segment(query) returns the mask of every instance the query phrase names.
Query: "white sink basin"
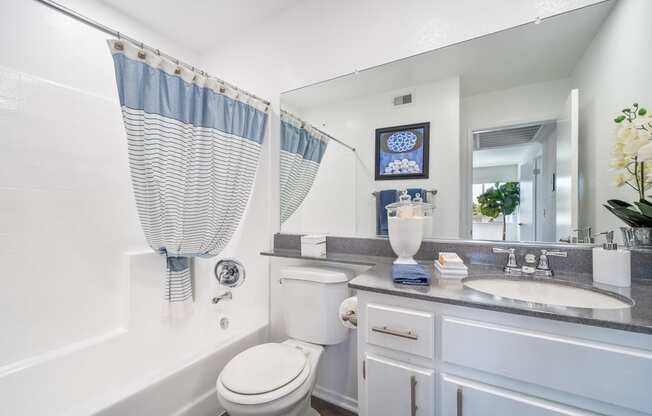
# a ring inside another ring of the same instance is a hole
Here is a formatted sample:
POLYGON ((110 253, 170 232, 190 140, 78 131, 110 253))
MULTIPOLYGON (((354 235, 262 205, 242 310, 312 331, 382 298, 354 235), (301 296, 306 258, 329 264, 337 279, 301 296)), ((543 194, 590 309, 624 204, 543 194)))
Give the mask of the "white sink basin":
POLYGON ((627 301, 625 297, 614 296, 597 291, 550 282, 542 281, 493 278, 481 278, 479 279, 471 279, 464 282, 465 286, 478 291, 500 297, 542 304, 568 307, 602 309, 619 309, 632 307, 632 303, 627 301))

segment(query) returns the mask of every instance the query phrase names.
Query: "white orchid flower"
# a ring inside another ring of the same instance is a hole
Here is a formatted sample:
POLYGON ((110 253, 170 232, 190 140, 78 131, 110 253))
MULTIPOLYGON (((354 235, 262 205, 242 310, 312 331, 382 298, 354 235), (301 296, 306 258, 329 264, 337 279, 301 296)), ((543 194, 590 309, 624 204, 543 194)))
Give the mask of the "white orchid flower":
POLYGON ((639 162, 643 162, 652 161, 652 142, 648 141, 648 143, 642 146, 638 149, 638 154, 637 152, 639 162))
POLYGON ((615 157, 610 161, 609 165, 611 168, 618 169, 623 169, 628 165, 629 161, 623 157, 615 157))
POLYGON ((638 129, 632 125, 628 124, 629 125, 625 125, 618 129, 617 136, 617 142, 627 145, 626 144, 638 138, 638 129))
POLYGON ((627 179, 624 174, 619 174, 614 178, 614 182, 617 187, 620 187, 626 184, 627 183, 627 179))
POLYGON ((633 156, 637 154, 641 148, 645 146, 651 142, 648 139, 640 137, 639 138, 637 134, 636 138, 625 143, 623 147, 623 152, 627 155, 633 156))

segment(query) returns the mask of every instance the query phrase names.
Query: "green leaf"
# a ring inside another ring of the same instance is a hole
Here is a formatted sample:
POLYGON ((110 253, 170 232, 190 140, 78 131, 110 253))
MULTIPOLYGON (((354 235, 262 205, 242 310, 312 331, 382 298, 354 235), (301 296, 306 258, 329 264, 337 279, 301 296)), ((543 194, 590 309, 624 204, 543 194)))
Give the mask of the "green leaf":
POLYGON ((619 218, 628 225, 632 227, 652 227, 652 217, 649 217, 642 214, 641 213, 629 208, 616 208, 604 205, 607 209, 619 218))
POLYGON ((602 205, 613 214, 620 219, 626 224, 631 227, 637 227, 638 225, 635 221, 630 219, 627 215, 624 215, 616 210, 616 209, 608 205, 602 205))
POLYGON ((626 117, 622 115, 619 116, 614 119, 615 124, 616 123, 622 123, 625 119, 626 117))
POLYGON ((643 215, 649 217, 652 221, 652 205, 649 205, 646 200, 641 200, 646 202, 647 203, 639 202, 635 203, 638 208, 643 215))
POLYGON ((501 185, 497 183, 492 187, 487 190, 477 198, 480 212, 487 217, 494 219, 503 214, 508 215, 512 214, 520 203, 520 184, 517 182, 509 182, 501 185))
POLYGON ((647 110, 644 108, 640 108, 638 112, 638 115, 641 116, 645 116, 647 114, 647 110))
POLYGON ((608 203, 611 207, 618 208, 627 208, 632 207, 632 205, 626 202, 620 200, 612 199, 611 200, 607 200, 607 205, 608 203))

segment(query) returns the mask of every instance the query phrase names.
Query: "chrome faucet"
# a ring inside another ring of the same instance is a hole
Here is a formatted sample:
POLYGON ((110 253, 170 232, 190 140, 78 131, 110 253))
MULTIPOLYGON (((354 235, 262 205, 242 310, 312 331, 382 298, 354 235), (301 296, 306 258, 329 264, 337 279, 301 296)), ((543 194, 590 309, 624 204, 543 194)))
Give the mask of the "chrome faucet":
POLYGON ((216 297, 212 298, 212 303, 214 304, 218 304, 220 301, 225 300, 230 300, 234 297, 233 296, 231 291, 227 291, 224 293, 216 297))
POLYGON ((520 273, 521 269, 516 260, 515 249, 513 248, 504 249, 500 248, 493 248, 493 253, 501 254, 505 253, 509 254, 507 263, 504 268, 505 273, 511 274, 514 273, 520 273))
POLYGON ((549 277, 553 277, 554 273, 550 266, 548 258, 550 256, 563 257, 567 257, 567 252, 553 251, 549 251, 545 249, 541 249, 541 254, 539 258, 538 266, 536 268, 536 274, 542 276, 549 277))

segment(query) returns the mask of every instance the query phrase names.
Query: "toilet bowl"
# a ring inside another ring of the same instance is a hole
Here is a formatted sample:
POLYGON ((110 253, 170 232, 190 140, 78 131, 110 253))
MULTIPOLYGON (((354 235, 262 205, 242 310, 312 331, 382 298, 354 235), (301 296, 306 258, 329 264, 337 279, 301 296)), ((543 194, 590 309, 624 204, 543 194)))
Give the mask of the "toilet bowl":
POLYGON ((218 399, 230 416, 251 416, 255 415, 274 416, 316 416, 320 414, 310 407, 310 397, 316 381, 316 374, 323 347, 295 340, 288 340, 282 343, 272 343, 264 344, 248 349, 232 359, 220 374, 216 384, 218 399))
POLYGON ((302 267, 289 267, 281 270, 281 301, 285 331, 289 339, 281 343, 265 343, 248 349, 235 356, 224 368, 217 379, 216 386, 218 399, 230 416, 320 416, 310 405, 311 395, 316 382, 318 365, 325 346, 339 344, 347 338, 349 330, 339 323, 339 307, 341 302, 349 296, 348 281, 353 274, 347 270, 328 268, 302 267))

